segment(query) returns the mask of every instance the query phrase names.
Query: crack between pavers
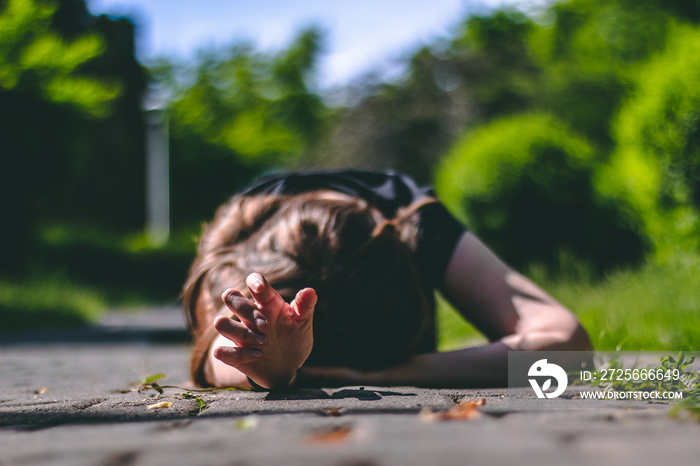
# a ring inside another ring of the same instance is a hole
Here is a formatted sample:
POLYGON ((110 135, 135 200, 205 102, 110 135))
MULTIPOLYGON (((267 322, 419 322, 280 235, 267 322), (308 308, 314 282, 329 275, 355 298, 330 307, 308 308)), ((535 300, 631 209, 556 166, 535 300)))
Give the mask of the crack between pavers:
POLYGON ((95 398, 97 399, 86 400, 72 404, 72 405, 75 409, 84 410, 96 405, 100 404, 106 400, 106 398, 95 398))

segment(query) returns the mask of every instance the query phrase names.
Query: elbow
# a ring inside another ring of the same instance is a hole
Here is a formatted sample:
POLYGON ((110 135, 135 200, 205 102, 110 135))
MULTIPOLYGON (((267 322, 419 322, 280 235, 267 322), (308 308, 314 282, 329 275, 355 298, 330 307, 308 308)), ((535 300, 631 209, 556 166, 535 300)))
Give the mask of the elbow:
POLYGON ((559 320, 556 325, 509 335, 501 340, 507 346, 513 350, 530 351, 590 351, 592 347, 587 331, 572 314, 567 320, 559 320))
POLYGON ((558 328, 550 330, 549 334, 540 339, 538 351, 590 351, 592 347, 588 333, 578 320, 572 315, 567 323, 558 328))
POLYGON ((563 344, 567 346, 567 351, 589 351, 593 349, 588 333, 577 319, 573 331, 569 332, 563 344))

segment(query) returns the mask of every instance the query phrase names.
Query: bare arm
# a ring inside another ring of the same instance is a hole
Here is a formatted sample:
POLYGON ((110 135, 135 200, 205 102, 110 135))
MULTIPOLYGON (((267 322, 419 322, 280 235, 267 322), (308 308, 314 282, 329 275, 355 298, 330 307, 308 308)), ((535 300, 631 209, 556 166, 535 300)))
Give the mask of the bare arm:
POLYGON ((499 340, 510 349, 530 351, 543 350, 582 350, 590 348, 588 336, 573 314, 532 282, 506 265, 475 236, 468 232, 462 236, 449 263, 442 290, 445 296, 465 318, 470 321, 492 341, 499 340))
POLYGON ((449 263, 441 291, 460 313, 486 335, 492 342, 484 346, 442 353, 431 353, 413 357, 404 364, 380 371, 362 372, 344 368, 305 368, 303 376, 342 383, 381 385, 413 385, 431 387, 470 387, 503 386, 507 384, 507 355, 509 350, 585 350, 591 348, 588 336, 573 314, 530 281, 507 266, 472 233, 465 233, 460 240, 449 263))

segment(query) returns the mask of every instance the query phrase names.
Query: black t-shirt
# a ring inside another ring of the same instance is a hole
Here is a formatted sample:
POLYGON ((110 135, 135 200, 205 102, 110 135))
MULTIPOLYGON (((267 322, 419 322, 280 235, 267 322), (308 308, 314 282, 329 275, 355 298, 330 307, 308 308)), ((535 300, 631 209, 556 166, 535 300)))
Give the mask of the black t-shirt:
MULTIPOLYGON (((290 173, 265 177, 259 180, 239 194, 246 195, 269 194, 291 195, 318 190, 332 190, 363 199, 378 209, 388 218, 393 217, 399 208, 410 205, 414 200, 426 196, 436 197, 433 191, 430 187, 420 187, 410 177, 390 171, 344 170, 346 171, 317 171, 290 173)), ((430 203, 419 208, 419 226, 416 257, 417 268, 425 283, 434 288, 441 284, 449 261, 457 242, 466 229, 460 222, 453 217, 441 203, 430 203)))

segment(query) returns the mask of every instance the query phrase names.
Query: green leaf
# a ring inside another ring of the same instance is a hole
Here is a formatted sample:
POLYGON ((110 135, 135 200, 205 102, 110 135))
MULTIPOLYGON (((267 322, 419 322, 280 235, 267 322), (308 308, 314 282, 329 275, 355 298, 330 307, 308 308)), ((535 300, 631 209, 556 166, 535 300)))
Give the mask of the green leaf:
POLYGON ((162 373, 156 373, 158 374, 151 375, 144 378, 143 383, 146 384, 150 384, 166 377, 166 374, 162 373))

